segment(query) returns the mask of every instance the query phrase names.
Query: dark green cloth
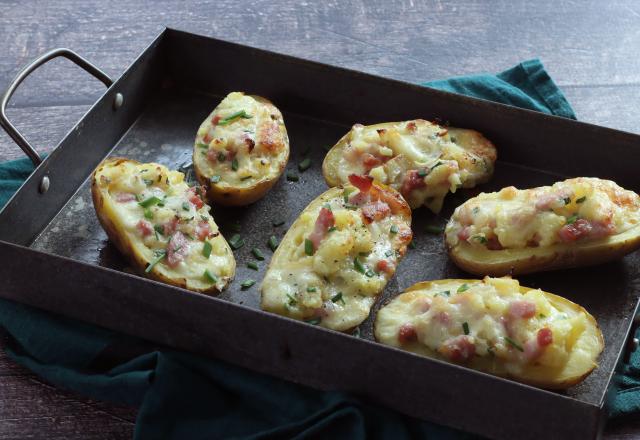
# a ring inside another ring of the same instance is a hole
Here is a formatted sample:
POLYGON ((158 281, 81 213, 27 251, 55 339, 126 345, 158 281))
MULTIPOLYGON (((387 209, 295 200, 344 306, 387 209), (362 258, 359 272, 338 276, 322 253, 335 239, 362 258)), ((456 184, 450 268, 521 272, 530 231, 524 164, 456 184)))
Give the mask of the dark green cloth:
MULTIPOLYGON (((380 438, 407 439, 419 437, 445 439, 474 438, 467 434, 407 417, 341 392, 321 392, 232 366, 225 363, 167 349, 155 349, 139 340, 11 302, 2 300, 0 304, 0 324, 10 335, 9 355, 52 384, 90 397, 140 406, 135 432, 137 438, 231 438, 254 439, 316 438, 349 439, 380 438), (128 351, 136 354, 116 362, 104 353, 128 351)), ((570 106, 538 60, 529 60, 497 75, 477 75, 427 83, 427 86, 487 99, 569 118, 576 118, 570 106)), ((640 356, 635 354, 614 406, 614 414, 625 414, 640 410, 640 356)), ((32 170, 30 163, 23 159, 0 164, 0 207, 32 170)))

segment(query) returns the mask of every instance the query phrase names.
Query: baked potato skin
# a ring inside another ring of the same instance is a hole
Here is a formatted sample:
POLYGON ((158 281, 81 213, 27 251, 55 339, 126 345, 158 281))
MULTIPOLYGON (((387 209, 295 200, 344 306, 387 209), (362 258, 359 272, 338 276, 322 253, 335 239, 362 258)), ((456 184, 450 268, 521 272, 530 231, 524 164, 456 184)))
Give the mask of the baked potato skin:
MULTIPOLYGON (((545 374, 541 377, 539 373, 527 375, 499 374, 478 368, 475 369, 537 387, 552 390, 565 390, 574 386, 585 380, 597 366, 595 362, 604 349, 604 337, 595 318, 581 306, 555 294, 543 291, 544 295, 554 307, 570 311, 576 314, 584 313, 587 319, 588 327, 579 341, 592 339, 590 346, 590 353, 593 360, 593 364, 583 367, 579 373, 561 377, 552 377, 552 374, 545 374)), ((399 295, 404 295, 413 292, 430 289, 443 282, 458 282, 462 284, 469 284, 479 281, 474 279, 456 279, 452 280, 439 280, 419 282, 408 288, 399 295)), ((413 343, 405 348, 406 350, 447 362, 442 356, 417 343, 413 343)), ((374 334, 376 341, 380 342, 378 327, 380 322, 376 319, 374 323, 374 334)), ((531 289, 520 285, 520 293, 524 293, 531 289)), ((574 355, 566 362, 578 362, 574 355)), ((394 298, 386 303, 383 308, 396 299, 394 298)))
MULTIPOLYGON (((497 151, 494 145, 479 132, 471 129, 440 127, 445 137, 464 149, 468 154, 462 155, 464 161, 458 161, 459 168, 467 168, 473 170, 472 174, 460 183, 458 187, 471 188, 490 180, 493 174, 495 161, 497 160, 497 151), (478 172, 478 163, 482 163, 483 171, 478 172), (476 155, 474 159, 470 154, 476 155)), ((339 170, 341 159, 345 156, 345 152, 354 135, 354 128, 342 137, 330 150, 325 157, 322 167, 323 176, 328 186, 337 186, 345 183, 340 175, 339 170)), ((386 122, 363 127, 367 130, 385 131, 402 126, 406 122, 386 122)), ((422 202, 414 200, 403 192, 403 185, 399 182, 380 182, 391 186, 402 193, 413 210, 420 206, 422 202)), ((424 201, 424 205, 436 213, 440 211, 444 197, 438 203, 424 201)), ((422 120, 407 121, 407 123, 425 124, 429 122, 422 120)), ((401 155, 396 152, 391 158, 395 158, 401 155)), ((419 166, 412 164, 410 170, 419 166)), ((445 160, 457 160, 449 157, 445 160)), ((435 198, 429 196, 427 200, 435 198)))
MULTIPOLYGON (((249 186, 239 185, 216 185, 211 182, 211 176, 204 171, 198 148, 194 147, 193 157, 194 171, 197 180, 206 190, 206 196, 208 201, 227 206, 245 206, 253 203, 259 200, 275 185, 285 169, 289 158, 290 149, 287 131, 281 113, 269 99, 260 96, 254 95, 248 95, 252 98, 268 107, 272 113, 278 115, 278 136, 283 140, 284 146, 284 153, 282 157, 278 158, 277 169, 271 171, 269 175, 249 186)), ((201 125, 201 127, 209 122, 217 110, 217 106, 201 125)))
MULTIPOLYGON (((221 290, 215 284, 208 288, 200 289, 187 286, 187 278, 174 278, 166 276, 157 270, 145 271, 150 262, 142 255, 125 233, 120 232, 113 219, 117 217, 107 199, 109 197, 107 189, 100 186, 98 179, 104 169, 114 167, 127 162, 139 165, 143 165, 135 160, 117 157, 112 157, 104 160, 93 172, 91 182, 91 191, 92 199, 98 220, 110 240, 127 260, 136 273, 142 276, 164 283, 205 294, 219 294, 221 290)), ((232 256, 229 262, 231 273, 235 273, 235 260, 232 256)), ((226 285, 233 279, 232 275, 227 281, 226 285)), ((233 255, 227 244, 229 255, 233 255)))
MULTIPOLYGON (((329 201, 336 198, 343 199, 344 187, 340 186, 329 189, 320 195, 309 204, 291 226, 281 241, 272 258, 267 269, 261 288, 261 309, 296 319, 305 319, 309 318, 298 313, 291 313, 280 301, 276 304, 267 297, 265 285, 269 282, 270 271, 279 270, 284 267, 293 268, 292 257, 295 253, 295 249, 306 232, 307 227, 304 222, 303 218, 306 214, 319 209, 329 201)), ((407 246, 411 239, 411 210, 401 195, 391 188, 374 183, 373 190, 384 193, 384 200, 390 205, 394 215, 398 217, 405 226, 408 235, 394 243, 395 261, 399 263, 406 253, 407 246)), ((355 328, 369 315, 368 314, 352 325, 346 326, 329 326, 328 328, 343 332, 350 332, 355 328)), ((377 294, 373 296, 369 308, 373 305, 374 300, 382 292, 382 288, 377 294)), ((402 230, 397 234, 402 237, 402 230)), ((394 275, 390 273, 389 279, 394 275)), ((324 326, 324 322, 320 325, 324 326)))

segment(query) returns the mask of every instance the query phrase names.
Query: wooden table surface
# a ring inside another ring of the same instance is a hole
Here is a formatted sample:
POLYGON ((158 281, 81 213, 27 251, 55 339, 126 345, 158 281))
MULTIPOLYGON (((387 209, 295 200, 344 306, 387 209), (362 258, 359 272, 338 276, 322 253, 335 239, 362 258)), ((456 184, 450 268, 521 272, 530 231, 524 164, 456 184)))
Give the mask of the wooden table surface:
MULTIPOLYGON (((285 0, 223 0, 197 2, 94 0, 49 2, 2 0, 0 4, 0 39, 4 42, 0 57, 0 90, 4 89, 20 68, 48 49, 64 46, 75 50, 116 79, 164 26, 168 26, 406 81, 416 82, 478 72, 497 72, 528 58, 539 57, 574 107, 581 120, 640 134, 640 3, 630 0, 614 2, 590 1, 427 1, 352 1, 292 2, 285 0)), ((94 401, 52 387, 12 361, 0 350, 0 438, 131 438, 137 410, 94 401)), ((101 84, 67 61, 58 59, 47 64, 23 83, 12 102, 7 114, 39 151, 50 151, 104 90, 101 84)), ((640 416, 611 422, 605 433, 605 439, 640 438, 640 416)), ((3 131, 0 135, 0 161, 21 157, 22 153, 3 131)), ((0 336, 0 347, 7 343, 0 336)))

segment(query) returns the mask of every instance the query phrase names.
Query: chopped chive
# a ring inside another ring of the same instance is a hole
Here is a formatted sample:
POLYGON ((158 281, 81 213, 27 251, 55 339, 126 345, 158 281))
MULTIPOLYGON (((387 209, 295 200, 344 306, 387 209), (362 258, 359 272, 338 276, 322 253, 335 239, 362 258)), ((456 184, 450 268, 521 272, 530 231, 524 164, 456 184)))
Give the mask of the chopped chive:
POLYGON ((565 199, 564 197, 564 201, 565 205, 567 205, 571 203, 571 199, 570 197, 566 197, 565 199))
POLYGON ((468 284, 467 283, 463 283, 457 290, 457 293, 462 293, 466 291, 470 288, 468 284))
POLYGON ((298 170, 301 172, 303 172, 307 170, 311 165, 311 160, 310 158, 306 158, 298 164, 298 170))
POLYGON ((273 221, 272 224, 274 227, 278 227, 284 225, 285 223, 285 221, 283 220, 279 220, 277 221, 273 221))
POLYGON ((244 241, 240 235, 241 234, 234 234, 229 240, 228 242, 230 246, 231 246, 233 250, 236 250, 240 248, 245 244, 244 241))
POLYGON ((209 148, 209 145, 205 143, 199 142, 198 141, 197 146, 198 148, 202 148, 207 149, 209 148))
POLYGON ((251 287, 255 284, 255 280, 250 279, 243 281, 241 284, 241 289, 244 290, 245 290, 251 287))
POLYGON ((419 177, 426 177, 427 175, 427 171, 423 169, 422 169, 417 172, 417 173, 419 177))
POLYGON ((251 251, 255 258, 260 261, 263 261, 265 258, 261 251, 257 248, 253 248, 251 251))
POLYGON ((365 276, 366 276, 370 278, 376 275, 376 274, 373 270, 369 269, 365 272, 365 276))
POLYGON ((391 257, 394 253, 394 251, 392 250, 388 250, 385 252, 385 256, 387 257, 391 257))
POLYGON ((148 186, 151 186, 154 182, 154 180, 150 179, 143 179, 144 183, 148 186))
POLYGON ((253 177, 252 175, 247 175, 249 176, 245 176, 241 178, 241 181, 245 181, 253 177))
POLYGON ((582 196, 584 197, 581 197, 576 200, 576 204, 580 204, 584 202, 585 202, 586 198, 586 196, 582 196))
POLYGON ((309 256, 311 256, 314 254, 315 250, 313 242, 309 239, 305 239, 304 248, 305 246, 305 254, 309 256))
POLYGON ((437 163, 432 167, 431 166, 431 170, 432 170, 444 164, 443 163, 443 162, 440 161, 437 163))
POLYGON ((344 203, 348 203, 349 195, 356 189, 352 188, 345 188, 343 192, 343 195, 344 203))
POLYGON ((292 294, 287 293, 286 295, 288 298, 289 299, 288 304, 290 306, 294 306, 298 303, 297 302, 296 298, 291 295, 292 294))
POLYGON ((207 269, 206 268, 203 275, 205 279, 212 283, 216 284, 218 281, 217 277, 215 275, 211 274, 209 270, 207 269))
POLYGON ((578 215, 576 214, 573 215, 566 219, 566 223, 568 224, 572 224, 578 219, 578 215))
POLYGON ((465 335, 469 335, 470 331, 469 330, 469 326, 467 322, 464 322, 462 325, 463 331, 465 335))
POLYGON ((212 247, 211 243, 205 240, 203 244, 203 248, 202 255, 206 258, 208 259, 210 256, 211 255, 212 247))
POLYGON ((472 238, 482 244, 486 244, 488 243, 488 239, 485 236, 481 235, 476 235, 472 237, 472 238))
POLYGON ((252 118, 252 115, 247 114, 244 109, 240 111, 236 112, 229 116, 220 120, 217 125, 227 125, 239 118, 248 119, 252 118))
POLYGON ((416 246, 413 240, 408 244, 408 246, 409 248, 414 249, 416 248, 416 246))
POLYGON ((219 152, 217 156, 218 161, 220 162, 224 162, 226 159, 226 154, 223 152, 219 152))
POLYGON ((148 219, 153 219, 153 213, 150 208, 145 208, 144 211, 144 217, 148 219))
POLYGON ((307 287, 306 290, 307 292, 312 293, 316 292, 317 290, 317 288, 315 287, 307 287))
POLYGON ((331 301, 334 303, 340 302, 344 305, 345 303, 342 292, 339 292, 331 298, 331 301))
POLYGON ((345 204, 344 207, 345 209, 352 210, 357 210, 358 208, 358 206, 353 205, 349 204, 345 204))
POLYGON ((541 313, 540 313, 538 317, 541 319, 547 318, 546 317, 546 315, 545 315, 541 313))
POLYGON ((439 296, 437 295, 449 297, 450 295, 450 291, 448 290, 444 290, 446 291, 442 291, 435 294, 434 296, 439 296))
POLYGON ((396 226, 395 224, 390 227, 390 233, 393 234, 397 234, 399 230, 397 226, 397 224, 396 226))
POLYGON ((359 252, 360 257, 361 256, 365 256, 363 257, 369 256, 371 252, 359 252))
POLYGON ((286 178, 288 181, 292 181, 295 182, 299 181, 299 176, 292 171, 288 171, 290 172, 287 172, 286 178))
POLYGON ((210 182, 215 184, 220 182, 221 178, 221 176, 219 175, 215 175, 210 178, 210 182))
POLYGON ((363 274, 365 274, 366 269, 365 268, 364 266, 356 256, 354 259, 354 266, 355 270, 363 274))
POLYGON ((426 225, 425 228, 425 232, 432 234, 441 234, 443 231, 442 227, 435 225, 426 225))
POLYGON ((338 229, 336 228, 338 227, 333 226, 329 228, 328 228, 327 232, 332 232, 338 229))
POLYGON ((272 251, 275 251, 277 248, 279 244, 277 238, 274 236, 270 236, 269 240, 268 241, 268 245, 272 251))
POLYGON ((247 267, 254 270, 259 270, 257 263, 256 263, 252 261, 252 262, 247 263, 247 267))
POLYGON ((164 227, 161 225, 154 225, 154 230, 155 232, 161 234, 159 235, 164 235, 164 227))
POLYGON ((519 351, 522 352, 524 352, 523 347, 516 342, 510 338, 505 336, 504 338, 506 342, 507 342, 519 351))
POLYGON ((188 202, 183 202, 182 205, 182 209, 186 211, 189 211, 190 209, 190 203, 188 202))
POLYGON ((153 196, 143 201, 139 202, 139 205, 144 208, 147 208, 161 202, 161 199, 155 196, 153 196))
POLYGON ((231 167, 233 171, 237 171, 239 167, 239 164, 237 158, 235 158, 232 160, 232 164, 231 167))
POLYGON ((158 250, 160 251, 156 251, 156 258, 149 264, 145 270, 145 273, 149 273, 160 261, 166 257, 166 250, 158 250))
POLYGON ((305 320, 305 322, 313 325, 317 325, 320 324, 321 320, 321 318, 319 317, 315 317, 307 320, 305 320))
POLYGON ((476 206, 476 207, 473 208, 472 211, 473 214, 478 214, 480 210, 480 208, 476 206))
POLYGON ((323 206, 323 208, 328 209, 326 210, 332 211, 331 205, 329 203, 325 203, 323 206))

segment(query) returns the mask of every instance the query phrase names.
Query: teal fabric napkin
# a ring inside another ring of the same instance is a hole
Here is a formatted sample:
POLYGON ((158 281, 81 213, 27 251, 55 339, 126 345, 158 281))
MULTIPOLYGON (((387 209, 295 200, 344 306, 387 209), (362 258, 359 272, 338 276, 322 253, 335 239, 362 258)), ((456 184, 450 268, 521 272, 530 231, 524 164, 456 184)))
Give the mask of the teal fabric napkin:
MULTIPOLYGON (((292 438, 405 439, 416 438, 463 439, 476 437, 452 429, 413 419, 342 392, 322 392, 256 373, 215 360, 150 345, 143 341, 8 301, 0 299, 0 324, 10 335, 8 355, 54 385, 94 398, 140 406, 135 432, 136 438, 190 438, 287 439, 292 438)), ((571 107, 538 60, 529 60, 497 75, 474 75, 423 84, 427 86, 569 118, 576 118, 571 107)), ((626 414, 640 410, 640 355, 635 353, 614 404, 614 414, 626 414)), ((0 164, 0 207, 4 204, 33 169, 27 158, 0 164)))

